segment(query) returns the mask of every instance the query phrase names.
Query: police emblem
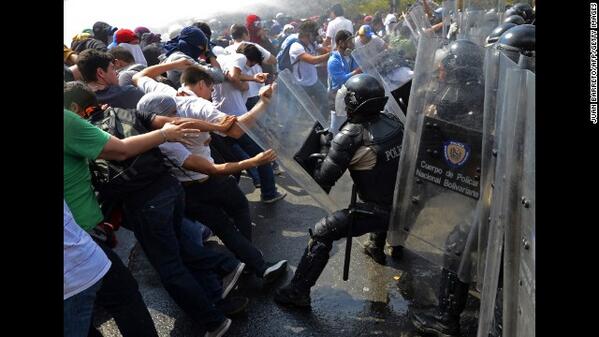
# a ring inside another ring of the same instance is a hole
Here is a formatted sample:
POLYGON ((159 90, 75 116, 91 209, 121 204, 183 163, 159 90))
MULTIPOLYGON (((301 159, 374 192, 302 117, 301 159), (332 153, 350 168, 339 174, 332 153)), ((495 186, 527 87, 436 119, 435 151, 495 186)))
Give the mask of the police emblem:
POLYGON ((469 145, 453 141, 444 142, 444 158, 446 163, 451 167, 455 169, 462 167, 469 159, 471 150, 469 145))

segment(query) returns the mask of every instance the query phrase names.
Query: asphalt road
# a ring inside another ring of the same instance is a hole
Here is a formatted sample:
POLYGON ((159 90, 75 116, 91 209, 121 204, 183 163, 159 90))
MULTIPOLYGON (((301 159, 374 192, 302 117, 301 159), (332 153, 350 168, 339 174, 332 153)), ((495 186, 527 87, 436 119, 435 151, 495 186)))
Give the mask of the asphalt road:
MULTIPOLYGON (((394 261, 388 256, 386 267, 376 264, 361 252, 360 244, 366 237, 353 239, 349 281, 343 281, 342 276, 345 240, 338 241, 333 248, 328 265, 312 291, 312 311, 301 311, 279 307, 272 299, 275 289, 287 283, 292 276, 308 240, 308 229, 326 214, 312 198, 283 174, 276 178, 279 188, 288 192, 288 197, 272 205, 264 205, 259 202, 260 190, 255 190, 249 178, 242 176, 241 187, 249 199, 254 226, 253 241, 268 260, 288 259, 290 267, 286 277, 269 287, 263 287, 261 280, 253 276, 244 276, 238 288, 234 293, 250 297, 250 303, 246 313, 233 318, 233 323, 226 336, 262 336, 266 337, 295 336, 324 336, 328 337, 355 336, 418 336, 409 320, 411 310, 435 305, 440 270, 408 251, 400 261, 394 261)), ((203 336, 203 330, 192 322, 170 298, 162 286, 158 277, 130 232, 123 228, 119 234, 121 240, 117 251, 131 269, 161 337, 188 337, 203 336)), ((476 336, 478 300, 474 296, 470 296, 466 310, 462 316, 462 336, 476 336)), ((100 310, 94 322, 105 337, 121 336, 113 320, 100 310)))

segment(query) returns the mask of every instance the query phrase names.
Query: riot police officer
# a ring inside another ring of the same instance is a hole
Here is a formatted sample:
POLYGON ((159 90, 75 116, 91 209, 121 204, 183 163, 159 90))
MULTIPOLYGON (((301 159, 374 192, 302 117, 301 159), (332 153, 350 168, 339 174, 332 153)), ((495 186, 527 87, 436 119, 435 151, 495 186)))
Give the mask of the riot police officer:
MULTIPOLYGON (((413 324, 420 332, 440 336, 459 336, 460 332, 459 318, 465 307, 468 293, 470 280, 466 277, 469 273, 461 273, 462 279, 452 270, 456 270, 456 265, 450 266, 456 260, 446 259, 444 268, 442 270, 438 307, 432 310, 420 312, 413 315, 412 320, 413 324)), ((518 55, 534 56, 534 25, 518 25, 506 30, 500 37, 494 47, 503 51, 517 62, 518 55)), ((468 259, 470 252, 464 252, 468 235, 478 230, 476 224, 471 226, 469 230, 465 231, 463 226, 457 226, 447 240, 446 245, 447 250, 454 256, 460 256, 464 259, 468 259)), ((476 98, 470 97, 467 104, 463 108, 478 110, 482 113, 483 96, 475 94, 476 98)), ((454 69, 461 73, 460 77, 464 76, 464 69, 454 69)), ((445 65, 452 64, 445 59, 441 62, 445 65)), ((496 329, 495 334, 500 337, 501 332, 496 329)), ((472 261, 460 261, 463 265, 472 261)), ((470 69, 483 69, 477 66, 470 69)), ((500 314, 500 311, 496 311, 496 316, 500 314)), ((447 55, 451 56, 452 52, 447 55)))
POLYGON ((401 121, 393 115, 382 112, 388 99, 383 86, 376 78, 366 73, 352 76, 345 84, 347 92, 344 98, 348 119, 332 140, 327 154, 316 166, 314 178, 325 190, 329 190, 348 168, 360 199, 352 211, 354 215, 350 215, 350 209, 340 210, 320 220, 316 225, 293 278, 289 284, 276 292, 274 299, 278 304, 305 307, 310 307, 310 289, 316 282, 328 261, 333 242, 347 236, 349 222, 353 216, 352 236, 359 236, 371 232, 387 232, 404 129, 401 121))

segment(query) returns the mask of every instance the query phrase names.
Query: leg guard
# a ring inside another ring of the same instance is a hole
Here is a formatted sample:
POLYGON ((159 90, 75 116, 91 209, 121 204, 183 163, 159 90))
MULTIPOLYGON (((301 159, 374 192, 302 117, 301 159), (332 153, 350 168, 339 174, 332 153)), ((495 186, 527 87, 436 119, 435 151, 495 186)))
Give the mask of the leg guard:
POLYGON ((301 259, 291 283, 291 286, 302 292, 309 292, 310 288, 314 285, 327 264, 329 257, 329 251, 331 250, 331 246, 317 240, 319 239, 311 239, 301 259))
POLYGON ((461 314, 465 307, 469 288, 469 284, 461 282, 455 274, 443 268, 442 272, 441 285, 439 295, 439 306, 432 312, 424 312, 414 315, 413 320, 414 325, 420 332, 434 334, 438 336, 459 336, 460 330, 459 320, 461 314))

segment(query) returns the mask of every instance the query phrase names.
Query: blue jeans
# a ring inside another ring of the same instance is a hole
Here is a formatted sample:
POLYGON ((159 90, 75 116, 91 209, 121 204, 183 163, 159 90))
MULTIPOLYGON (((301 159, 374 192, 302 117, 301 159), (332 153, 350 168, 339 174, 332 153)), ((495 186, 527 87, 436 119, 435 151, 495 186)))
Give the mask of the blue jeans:
POLYGON ((223 291, 221 278, 234 270, 240 262, 231 256, 203 246, 203 225, 187 218, 183 218, 181 229, 181 235, 179 241, 181 245, 183 261, 195 279, 205 290, 209 299, 215 302, 220 301, 223 291))
POLYGON ((208 226, 223 242, 230 251, 239 259, 255 271, 258 277, 262 277, 266 267, 262 254, 251 242, 252 228, 248 200, 239 188, 233 177, 213 176, 204 182, 185 185, 186 200, 185 211, 187 216, 208 226))
MULTIPOLYGON (((277 192, 275 182, 274 173, 271 164, 269 163, 257 167, 261 184, 261 197, 264 199, 274 198, 277 192)), ((246 133, 238 139, 227 137, 232 147, 236 144, 251 157, 252 157, 263 151, 246 133)))
POLYGON ((224 314, 217 309, 204 288, 195 278, 188 268, 189 260, 197 262, 197 257, 190 256, 181 246, 179 239, 182 231, 182 227, 185 198, 184 192, 179 182, 173 177, 166 173, 149 186, 128 196, 123 205, 125 215, 132 225, 137 239, 140 243, 150 262, 159 274, 164 287, 176 303, 189 315, 194 322, 202 324, 209 330, 215 330, 225 319, 224 314))
POLYGON ((101 279, 95 283, 95 284, 83 291, 65 300, 63 304, 64 320, 64 337, 86 337, 91 324, 93 311, 97 292, 100 288, 102 283, 101 279))

